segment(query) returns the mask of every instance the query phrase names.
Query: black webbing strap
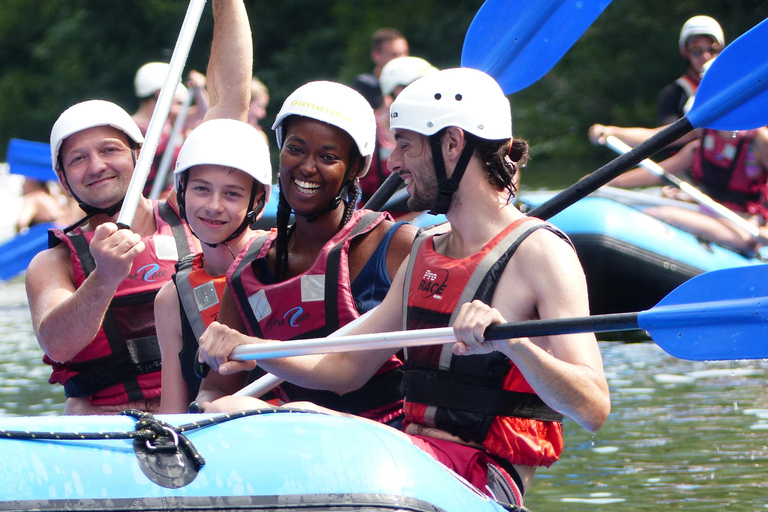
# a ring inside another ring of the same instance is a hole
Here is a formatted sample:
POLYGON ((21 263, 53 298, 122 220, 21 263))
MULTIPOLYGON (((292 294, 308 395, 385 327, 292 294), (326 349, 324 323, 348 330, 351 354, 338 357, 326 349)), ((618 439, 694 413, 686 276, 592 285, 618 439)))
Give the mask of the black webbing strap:
POLYGON ((507 391, 471 383, 466 379, 462 382, 449 372, 437 370, 407 370, 404 377, 404 384, 407 400, 411 402, 496 416, 505 416, 548 421, 563 421, 563 416, 549 407, 536 394, 507 391))

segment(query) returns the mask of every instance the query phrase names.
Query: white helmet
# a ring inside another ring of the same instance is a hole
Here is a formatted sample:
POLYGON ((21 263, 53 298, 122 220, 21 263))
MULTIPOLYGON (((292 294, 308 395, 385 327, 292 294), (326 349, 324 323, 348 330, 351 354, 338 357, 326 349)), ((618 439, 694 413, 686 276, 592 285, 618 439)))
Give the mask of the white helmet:
POLYGON ((139 146, 145 141, 141 131, 132 118, 124 109, 111 102, 100 100, 90 100, 73 105, 65 110, 59 117, 53 126, 50 140, 52 164, 54 169, 58 169, 58 158, 62 143, 67 137, 84 130, 100 126, 110 126, 123 132, 139 146))
MULTIPOLYGON (((135 93, 138 98, 146 98, 161 90, 167 77, 170 67, 169 63, 159 62, 150 62, 140 67, 135 75, 134 82, 135 93)), ((176 90, 175 97, 178 101, 184 101, 188 93, 186 87, 179 83, 176 90)))
POLYGON ((704 35, 712 37, 721 46, 725 46, 724 34, 722 28, 716 20, 708 16, 699 15, 693 17, 686 21, 681 30, 679 40, 679 50, 684 50, 688 39, 693 36, 704 35))
POLYGON ((431 73, 407 86, 398 96, 390 107, 390 130, 405 129, 429 136, 434 134, 447 127, 456 126, 480 138, 490 140, 510 139, 512 135, 512 120, 510 103, 495 80, 484 72, 469 68, 454 68, 431 73))
POLYGON ((416 80, 438 70, 423 58, 407 56, 396 58, 388 62, 383 68, 380 75, 379 81, 381 89, 383 95, 390 95, 398 85, 404 87, 409 85, 416 80))
POLYGON ((272 127, 276 134, 278 148, 281 148, 284 138, 283 123, 286 118, 293 115, 311 118, 338 127, 350 135, 365 161, 364 167, 357 177, 363 177, 367 172, 371 163, 376 141, 376 122, 373 110, 364 97, 352 88, 338 83, 326 81, 314 81, 297 88, 285 101, 272 127))
POLYGON ((190 133, 179 151, 174 172, 174 185, 177 192, 184 172, 193 166, 209 164, 233 168, 243 171, 265 186, 271 186, 272 172, 268 146, 263 137, 256 128, 244 122, 231 119, 215 119, 203 122, 190 133))

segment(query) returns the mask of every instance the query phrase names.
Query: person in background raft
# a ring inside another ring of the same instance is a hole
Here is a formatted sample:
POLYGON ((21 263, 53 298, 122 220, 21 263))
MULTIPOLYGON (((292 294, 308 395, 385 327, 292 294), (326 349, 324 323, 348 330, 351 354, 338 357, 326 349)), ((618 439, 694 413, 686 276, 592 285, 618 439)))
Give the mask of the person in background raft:
POLYGON ((190 133, 179 152, 174 180, 181 215, 201 244, 202 252, 182 259, 177 265, 174 277, 162 287, 155 301, 158 339, 162 355, 162 384, 161 413, 186 413, 190 403, 197 395, 201 378, 195 374, 194 365, 199 339, 207 325, 218 317, 220 302, 225 285, 225 272, 253 234, 249 227, 261 214, 271 188, 272 171, 268 148, 260 132, 248 123, 252 65, 252 40, 247 12, 241 0, 228 1, 221 6, 218 18, 223 22, 215 25, 214 41, 219 41, 209 61, 209 74, 220 79, 214 84, 219 94, 210 96, 218 101, 206 113, 204 121, 190 133))
POLYGON ((382 94, 379 80, 384 67, 391 60, 409 55, 409 45, 402 33, 392 28, 382 28, 375 31, 371 39, 371 51, 370 56, 375 66, 372 73, 359 75, 354 79, 350 86, 364 96, 375 112, 377 128, 376 146, 370 172, 366 175, 365 181, 361 181, 362 194, 361 199, 364 204, 379 187, 389 173, 386 167, 386 161, 394 144, 394 140, 388 128, 389 107, 391 103, 391 98, 382 94))
MULTIPOLYGON (((390 61, 383 67, 380 78, 381 91, 385 99, 387 114, 393 99, 408 85, 416 80, 438 70, 427 61, 418 57, 405 56, 396 58, 390 61)), ((365 177, 361 178, 359 185, 361 192, 361 201, 366 202, 378 189, 391 172, 387 169, 386 165, 382 165, 373 169, 365 177)), ((386 210, 398 219, 407 220, 409 216, 414 216, 421 212, 414 212, 410 213, 404 204, 386 210)), ((389 129, 389 121, 388 117, 382 121, 377 121, 377 129, 386 130, 388 134, 392 135, 389 129)))
MULTIPOLYGON (((132 117, 141 130, 142 135, 146 135, 159 95, 169 70, 169 64, 162 62, 149 62, 140 67, 135 75, 134 82, 135 93, 140 102, 138 111, 132 117)), ((163 155, 168 145, 174 122, 180 111, 181 107, 189 92, 183 85, 178 84, 167 122, 165 123, 155 156, 143 192, 145 196, 149 195, 163 155)), ((178 153, 178 148, 173 148, 174 153, 178 153)))
MULTIPOLYGON (((326 336, 379 304, 388 290, 395 272, 409 252, 416 229, 411 225, 393 222, 388 214, 354 209, 357 198, 356 180, 368 171, 373 156, 375 123, 373 111, 363 97, 349 87, 334 82, 311 82, 300 87, 286 99, 273 126, 280 149, 279 196, 277 231, 267 236, 253 239, 229 269, 219 320, 245 333, 281 340, 326 336), (292 212, 296 222, 288 224, 292 212)), ((282 402, 310 401, 335 410, 397 425, 402 420, 401 361, 392 354, 382 360, 359 390, 345 395, 286 383, 275 390, 282 402)), ((232 375, 211 372, 203 381, 198 399, 202 404, 239 390, 246 382, 247 372, 232 375)))
MULTIPOLYGON (((361 334, 453 325, 457 343, 407 349, 404 379, 406 432, 412 442, 471 482, 479 491, 508 504, 521 505, 523 492, 529 488, 537 467, 553 465, 563 449, 562 415, 567 415, 589 431, 598 430, 610 412, 609 392, 597 343, 592 333, 485 341, 485 327, 498 322, 587 316, 588 306, 586 280, 574 250, 563 233, 543 221, 522 215, 511 202, 517 168, 527 159, 527 142, 512 137, 511 105, 496 82, 481 71, 463 68, 435 72, 407 86, 391 106, 391 126, 398 141, 388 165, 405 179, 412 210, 430 209, 435 213, 445 213, 450 223, 419 235, 406 263, 401 266, 383 303, 352 333, 361 334)), ((348 392, 362 385, 395 350, 381 350, 259 360, 259 367, 298 385, 348 392)), ((201 357, 223 375, 252 367, 252 363, 229 360, 233 347, 262 342, 214 321, 201 339, 201 357)), ((235 398, 212 403, 209 411, 237 409, 250 404, 235 398)))
POLYGON ((18 214, 15 226, 16 232, 20 233, 37 224, 56 222, 60 223, 67 220, 67 208, 51 192, 47 182, 38 180, 30 177, 25 177, 22 187, 22 204, 18 214))
MULTIPOLYGON (((161 381, 161 356, 155 330, 154 299, 159 289, 170 279, 178 259, 200 251, 199 245, 170 203, 151 201, 141 196, 130 229, 119 229, 115 223, 130 182, 143 139, 141 132, 129 114, 113 103, 93 99, 70 107, 56 120, 51 133, 52 164, 65 191, 76 199, 88 216, 80 223, 54 232, 57 245, 38 254, 31 262, 26 275, 26 284, 34 331, 45 354, 44 361, 54 368, 49 382, 62 384, 66 395, 65 414, 108 414, 131 408, 156 413, 160 407, 161 381)), ((231 71, 224 66, 213 66, 209 69, 208 85, 215 108, 222 111, 221 117, 239 105, 229 106, 219 93, 231 71)), ((214 27, 222 23, 230 25, 234 10, 243 0, 213 0, 214 27)), ((219 54, 229 52, 222 31, 215 29, 210 58, 215 62, 227 62, 219 54)))
POLYGON ((674 82, 665 87, 660 93, 657 102, 657 126, 667 125, 683 117, 685 104, 695 93, 701 80, 702 66, 721 52, 725 45, 724 33, 717 21, 710 17, 700 15, 693 17, 686 21, 681 30, 679 38, 679 51, 687 66, 685 73, 674 82))

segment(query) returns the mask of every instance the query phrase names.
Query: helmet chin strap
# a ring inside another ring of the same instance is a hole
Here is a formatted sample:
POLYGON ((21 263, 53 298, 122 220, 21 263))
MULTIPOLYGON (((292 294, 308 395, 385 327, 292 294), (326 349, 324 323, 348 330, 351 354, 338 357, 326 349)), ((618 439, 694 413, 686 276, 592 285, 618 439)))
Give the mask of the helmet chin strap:
POLYGON ((459 184, 467 167, 476 146, 476 139, 471 136, 467 136, 465 131, 465 145, 455 167, 451 178, 448 178, 442 153, 442 132, 437 133, 429 136, 433 162, 438 183, 438 196, 432 209, 427 212, 432 215, 446 214, 450 207, 454 193, 458 190, 459 184))

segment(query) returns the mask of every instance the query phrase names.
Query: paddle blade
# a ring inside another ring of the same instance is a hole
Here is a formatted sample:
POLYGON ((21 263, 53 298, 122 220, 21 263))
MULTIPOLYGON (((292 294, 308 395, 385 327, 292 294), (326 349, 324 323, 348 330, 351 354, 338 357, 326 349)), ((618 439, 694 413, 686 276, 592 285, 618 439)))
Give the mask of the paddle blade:
POLYGON ((679 358, 698 361, 715 360, 757 359, 768 358, 768 265, 758 265, 708 272, 688 280, 668 295, 655 307, 638 315, 638 325, 647 331, 658 345, 670 354, 679 358))
POLYGON ((51 161, 51 151, 49 143, 36 142, 12 138, 8 145, 6 159, 10 166, 10 173, 15 174, 22 175, 42 181, 57 180, 57 177, 52 168, 51 161))
POLYGON ((768 125, 768 55, 765 50, 765 46, 768 41, 768 18, 732 42, 713 62, 703 77, 690 112, 686 115, 694 127, 705 127, 722 130, 746 130, 768 125))
POLYGON ((525 88, 538 80, 551 69, 572 46, 612 0, 486 0, 473 20, 466 35, 462 52, 461 65, 482 70, 497 80, 506 95, 525 88))

